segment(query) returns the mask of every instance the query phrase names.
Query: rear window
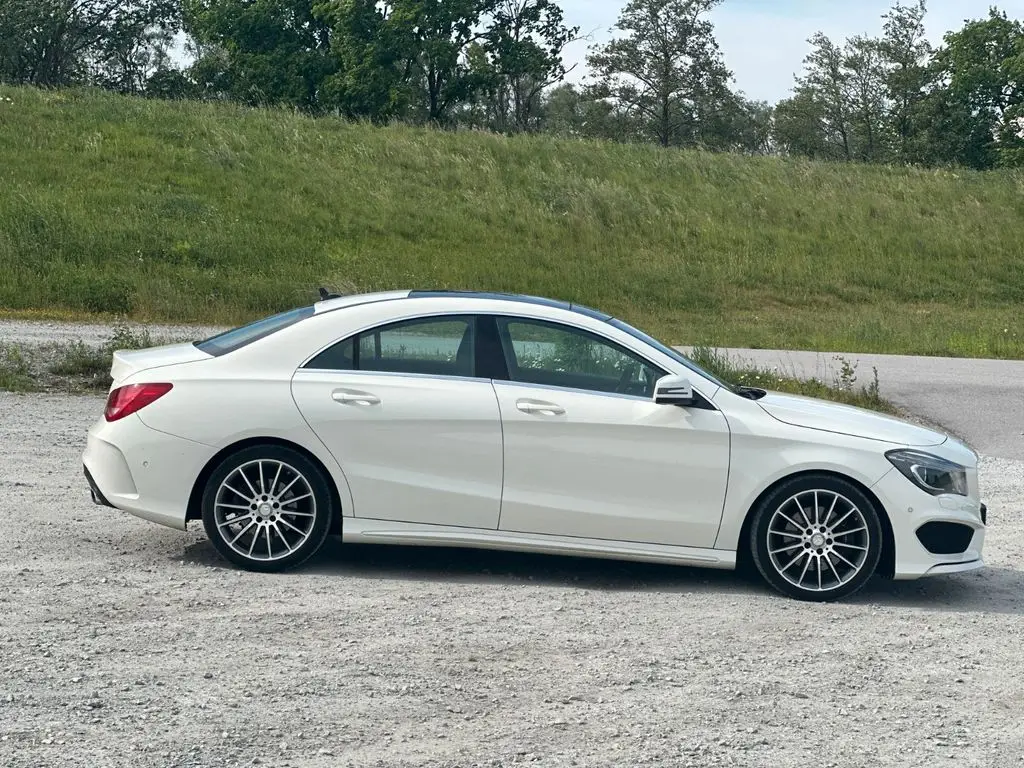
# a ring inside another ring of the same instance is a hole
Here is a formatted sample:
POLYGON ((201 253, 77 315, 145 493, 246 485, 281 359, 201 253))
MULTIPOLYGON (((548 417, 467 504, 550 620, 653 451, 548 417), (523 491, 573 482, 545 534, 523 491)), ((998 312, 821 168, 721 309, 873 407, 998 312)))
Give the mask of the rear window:
POLYGON ((222 333, 202 341, 196 342, 195 346, 202 351, 214 356, 220 356, 241 348, 296 323, 313 315, 315 310, 313 306, 307 306, 278 314, 222 333))

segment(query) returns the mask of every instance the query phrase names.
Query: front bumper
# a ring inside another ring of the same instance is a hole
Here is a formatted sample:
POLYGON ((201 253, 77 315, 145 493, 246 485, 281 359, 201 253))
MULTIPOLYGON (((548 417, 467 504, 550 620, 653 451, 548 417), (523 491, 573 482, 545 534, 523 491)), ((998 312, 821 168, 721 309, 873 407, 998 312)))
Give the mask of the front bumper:
POLYGON ((90 429, 83 458, 84 472, 94 502, 128 512, 144 519, 185 531, 188 504, 193 486, 201 471, 214 452, 212 447, 151 429, 141 422, 135 414, 111 424, 101 420, 90 429))
POLYGON ((893 470, 884 476, 872 489, 887 510, 892 527, 895 547, 894 579, 911 580, 926 576, 963 572, 985 567, 982 552, 986 533, 987 509, 977 498, 947 496, 933 497, 918 489, 897 471, 893 470), (946 537, 941 536, 944 530, 949 533, 946 537))

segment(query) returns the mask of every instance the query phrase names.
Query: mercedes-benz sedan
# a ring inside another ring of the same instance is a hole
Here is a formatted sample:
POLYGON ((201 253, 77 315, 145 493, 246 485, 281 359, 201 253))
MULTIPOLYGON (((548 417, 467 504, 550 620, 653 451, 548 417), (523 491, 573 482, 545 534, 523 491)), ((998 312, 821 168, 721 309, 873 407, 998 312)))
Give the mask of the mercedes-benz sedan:
POLYGON ((406 291, 331 298, 197 342, 114 354, 112 386, 104 415, 90 431, 83 462, 94 500, 180 530, 199 519, 217 550, 231 562, 251 570, 276 571, 305 562, 332 532, 347 542, 458 546, 625 559, 729 569, 750 562, 775 589, 799 599, 826 600, 852 595, 877 571, 901 580, 981 568, 986 516, 978 488, 977 455, 945 434, 882 415, 827 402, 729 385, 644 333, 609 315, 563 302, 511 295, 436 291, 406 291))

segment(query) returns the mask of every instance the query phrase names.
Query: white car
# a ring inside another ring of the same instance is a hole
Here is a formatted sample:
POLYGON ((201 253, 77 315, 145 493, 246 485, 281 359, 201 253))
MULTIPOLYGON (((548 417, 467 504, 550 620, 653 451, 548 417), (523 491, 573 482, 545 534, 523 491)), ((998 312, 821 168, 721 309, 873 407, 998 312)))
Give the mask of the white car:
POLYGON ((564 302, 512 295, 445 291, 404 291, 331 298, 197 342, 114 354, 111 389, 104 416, 90 431, 83 465, 95 501, 180 530, 200 518, 217 551, 234 564, 257 571, 275 571, 303 563, 334 532, 346 542, 458 546, 625 559, 727 569, 753 563, 770 585, 793 598, 831 601, 855 593, 876 572, 902 579, 980 569, 987 516, 978 489, 977 455, 949 436, 896 419, 834 403, 731 386, 695 365, 682 354, 609 315, 564 302))

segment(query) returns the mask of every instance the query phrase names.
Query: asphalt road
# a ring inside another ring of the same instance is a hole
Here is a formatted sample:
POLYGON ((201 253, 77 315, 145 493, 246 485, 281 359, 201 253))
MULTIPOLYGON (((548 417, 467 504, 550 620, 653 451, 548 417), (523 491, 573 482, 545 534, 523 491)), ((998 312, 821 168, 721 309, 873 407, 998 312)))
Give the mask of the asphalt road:
MULTIPOLYGON (((857 365, 858 383, 867 383, 872 379, 872 367, 877 367, 882 395, 910 413, 943 427, 965 440, 982 455, 1024 461, 1024 361, 987 360, 842 353, 843 357, 857 365)), ((726 350, 732 356, 766 366, 780 366, 783 373, 832 380, 838 366, 833 353, 763 350, 726 350)))

